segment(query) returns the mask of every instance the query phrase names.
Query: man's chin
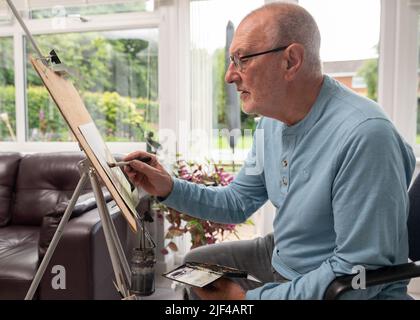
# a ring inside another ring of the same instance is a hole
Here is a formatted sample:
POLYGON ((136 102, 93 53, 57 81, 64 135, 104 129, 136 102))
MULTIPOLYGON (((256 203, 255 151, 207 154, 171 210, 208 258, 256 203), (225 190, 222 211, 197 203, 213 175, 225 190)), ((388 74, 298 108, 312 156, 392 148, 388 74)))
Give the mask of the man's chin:
POLYGON ((244 103, 242 106, 242 110, 245 114, 250 115, 257 114, 257 112, 255 106, 254 106, 247 104, 244 103))

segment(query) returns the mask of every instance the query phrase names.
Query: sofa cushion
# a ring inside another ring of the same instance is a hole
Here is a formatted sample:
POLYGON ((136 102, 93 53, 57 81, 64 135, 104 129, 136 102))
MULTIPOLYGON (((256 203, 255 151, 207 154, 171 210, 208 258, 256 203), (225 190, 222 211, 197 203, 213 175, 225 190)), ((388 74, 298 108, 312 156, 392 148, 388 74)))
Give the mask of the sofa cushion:
MULTIPOLYGON (((16 194, 14 202, 12 218, 12 224, 25 225, 33 225, 40 226, 44 215, 53 211, 57 204, 70 199, 80 178, 80 172, 77 163, 85 158, 84 154, 80 152, 62 153, 48 153, 25 155, 21 161, 16 183, 16 194)), ((90 183, 86 183, 83 193, 91 190, 90 183)))
POLYGON ((0 227, 4 226, 10 221, 11 217, 11 208, 13 193, 15 186, 15 182, 21 157, 20 153, 8 153, 0 152, 0 227))
POLYGON ((37 269, 38 263, 38 253, 37 249, 38 243, 38 236, 39 228, 35 227, 17 226, 7 226, 0 229, 0 299, 23 299, 27 292, 37 269))

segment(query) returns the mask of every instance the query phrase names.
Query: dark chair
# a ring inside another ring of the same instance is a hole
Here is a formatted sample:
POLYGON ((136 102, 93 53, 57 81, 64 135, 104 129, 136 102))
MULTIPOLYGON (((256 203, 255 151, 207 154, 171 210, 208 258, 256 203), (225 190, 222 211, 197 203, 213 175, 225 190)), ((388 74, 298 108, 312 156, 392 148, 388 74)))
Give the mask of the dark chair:
MULTIPOLYGON (((409 257, 412 262, 381 268, 374 270, 370 270, 366 272, 366 288, 378 285, 420 277, 420 174, 419 174, 409 190, 409 196, 410 206, 408 222, 409 246, 409 257)), ((324 299, 329 300, 337 299, 344 293, 348 291, 353 290, 352 285, 352 280, 355 275, 348 275, 338 277, 330 283, 324 295, 324 299)))

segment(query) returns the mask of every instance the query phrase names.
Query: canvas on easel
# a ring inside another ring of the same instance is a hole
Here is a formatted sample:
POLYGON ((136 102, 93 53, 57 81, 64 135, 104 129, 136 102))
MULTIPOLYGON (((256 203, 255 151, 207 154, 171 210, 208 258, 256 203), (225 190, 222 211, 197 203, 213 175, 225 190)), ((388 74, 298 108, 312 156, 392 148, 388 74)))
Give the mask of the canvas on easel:
POLYGON ((137 226, 136 221, 138 217, 135 207, 135 201, 130 189, 130 184, 119 167, 109 168, 108 163, 116 162, 99 133, 80 95, 70 80, 55 72, 43 63, 41 59, 36 59, 31 56, 30 60, 32 64, 61 113, 86 156, 109 191, 133 231, 137 231, 137 226))

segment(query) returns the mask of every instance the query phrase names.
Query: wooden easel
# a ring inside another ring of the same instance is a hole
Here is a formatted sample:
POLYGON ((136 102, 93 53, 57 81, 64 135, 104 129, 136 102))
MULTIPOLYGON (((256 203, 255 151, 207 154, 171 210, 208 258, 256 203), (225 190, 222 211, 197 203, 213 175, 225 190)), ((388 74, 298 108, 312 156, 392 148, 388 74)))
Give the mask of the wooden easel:
POLYGON ((32 299, 40 282, 68 221, 82 189, 89 179, 96 198, 98 209, 103 227, 106 241, 112 264, 116 281, 115 285, 122 298, 126 299, 130 297, 129 291, 131 278, 130 269, 106 204, 99 183, 99 179, 104 183, 127 222, 133 232, 137 232, 137 225, 145 237, 154 245, 153 239, 143 226, 142 219, 136 211, 134 201, 127 191, 117 187, 122 185, 115 180, 124 176, 120 168, 113 168, 113 170, 120 170, 122 174, 116 175, 110 174, 109 168, 104 168, 91 146, 87 141, 81 131, 81 127, 87 125, 94 125, 93 121, 84 104, 78 92, 72 83, 64 77, 66 71, 60 66, 61 62, 53 49, 48 56, 44 56, 16 9, 11 0, 6 0, 13 13, 18 20, 39 57, 37 58, 30 57, 30 61, 50 94, 79 144, 87 159, 79 163, 81 177, 47 251, 26 295, 25 299, 32 299))

